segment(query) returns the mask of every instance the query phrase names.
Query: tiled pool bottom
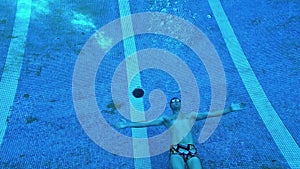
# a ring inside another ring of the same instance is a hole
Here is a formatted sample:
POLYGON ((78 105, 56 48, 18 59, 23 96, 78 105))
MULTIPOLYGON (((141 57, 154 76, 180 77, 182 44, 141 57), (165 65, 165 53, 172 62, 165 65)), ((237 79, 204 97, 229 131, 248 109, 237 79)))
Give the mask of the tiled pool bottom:
MULTIPOLYGON (((21 72, 16 93, 10 115, 7 121, 8 126, 0 150, 0 168, 135 168, 133 159, 111 154, 94 143, 83 130, 76 116, 72 100, 72 81, 74 66, 80 51, 87 40, 94 33, 93 26, 100 27, 115 19, 119 18, 119 9, 118 2, 102 2, 98 9, 97 1, 86 4, 61 2, 45 2, 38 5, 38 1, 33 1, 32 11, 21 72), (77 24, 76 20, 85 20, 85 23, 77 24)), ((296 1, 281 2, 252 2, 234 1, 222 3, 224 9, 252 68, 274 108, 299 146, 299 136, 296 132, 299 128, 299 100, 297 96, 299 83, 299 60, 297 56, 299 43, 298 33, 299 16, 296 12, 299 7, 296 1)), ((248 103, 248 108, 243 111, 223 116, 215 133, 203 144, 196 144, 204 168, 289 168, 288 164, 263 123, 244 86, 228 52, 221 33, 209 6, 208 2, 180 1, 166 3, 153 1, 147 2, 130 2, 132 13, 151 11, 164 11, 184 18, 199 27, 211 40, 218 52, 224 66, 227 83, 227 103, 234 101, 242 101, 248 103)), ((1 12, 1 29, 3 33, 1 48, 1 55, 6 56, 12 38, 18 38, 11 36, 14 23, 16 9, 16 3, 2 4, 2 9, 15 12, 1 12)), ((98 106, 108 110, 104 115, 112 126, 117 121, 122 117, 109 106, 111 102, 109 83, 100 85, 97 95, 102 103, 98 106)), ((122 44, 107 57, 112 58, 111 63, 107 58, 107 67, 104 73, 98 72, 97 78, 101 81, 111 78, 111 71, 124 57, 122 44)), ((200 88, 201 102, 200 110, 208 110, 210 102, 209 82, 197 77, 200 88)), ((160 155, 152 157, 151 162, 152 168, 168 168, 168 151, 160 155)), ((205 121, 200 121, 194 126, 193 133, 196 141, 199 136, 205 121)), ((149 136, 165 129, 152 127, 148 129, 149 136)), ((139 47, 161 47, 149 41, 139 47)), ((199 66, 195 64, 191 64, 191 69, 197 73, 199 66)), ((145 97, 146 103, 151 88, 145 88, 146 93, 145 97)), ((184 60, 189 61, 191 56, 180 55, 184 60)), ((3 69, 6 59, 2 57, 0 64, 3 69)), ((164 48, 172 50, 173 41, 164 48)), ((131 130, 118 131, 130 135, 131 130)), ((167 98, 171 97, 177 93, 168 93, 167 98)), ((145 84, 154 83, 146 79, 145 84)), ((172 52, 181 54, 180 50, 172 52)), ((154 82, 159 84, 159 79, 154 82)), ((176 50, 180 49, 173 46, 176 50)))

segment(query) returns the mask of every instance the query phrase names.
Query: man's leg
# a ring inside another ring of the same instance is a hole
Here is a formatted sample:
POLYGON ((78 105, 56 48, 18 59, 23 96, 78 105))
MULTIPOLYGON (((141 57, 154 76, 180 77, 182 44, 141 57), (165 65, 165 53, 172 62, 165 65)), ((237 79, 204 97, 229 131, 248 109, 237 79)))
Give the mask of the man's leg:
POLYGON ((183 166, 185 166, 183 158, 179 155, 177 154, 172 154, 170 157, 170 161, 172 169, 182 169, 186 168, 183 166))
POLYGON ((201 163, 199 158, 197 157, 193 157, 191 158, 187 161, 188 169, 202 169, 201 163))

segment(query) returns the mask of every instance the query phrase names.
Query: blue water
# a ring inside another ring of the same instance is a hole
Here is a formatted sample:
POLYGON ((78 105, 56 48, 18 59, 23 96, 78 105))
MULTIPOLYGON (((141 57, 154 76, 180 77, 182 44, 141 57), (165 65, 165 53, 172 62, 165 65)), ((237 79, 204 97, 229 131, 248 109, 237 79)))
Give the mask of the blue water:
MULTIPOLYGON (((13 104, 10 109, 10 115, 7 119, 7 127, 0 149, 0 168, 103 168, 107 169, 126 168, 134 168, 134 158, 123 157, 109 152, 97 144, 90 138, 82 127, 76 115, 72 93, 72 81, 75 64, 84 45, 95 32, 99 28, 120 17, 118 1, 85 1, 32 0, 31 15, 22 66, 13 104)), ((152 12, 162 12, 177 16, 197 26, 209 39, 218 53, 225 72, 227 89, 226 106, 233 102, 245 102, 248 107, 244 110, 223 116, 217 128, 209 139, 200 145, 197 141, 205 121, 196 122, 193 128, 193 134, 203 168, 252 168, 269 169, 290 168, 289 164, 267 129, 250 97, 232 60, 216 20, 208 2, 203 0, 154 1, 156 0, 138 1, 129 1, 131 13, 152 12)), ((234 0, 228 0, 221 3, 238 40, 253 71, 272 106, 295 141, 299 149, 300 139, 300 117, 299 113, 300 107, 299 91, 300 81, 299 61, 300 45, 300 1, 294 0, 254 0, 250 1, 234 0)), ((175 54, 185 62, 192 71, 196 79, 200 94, 199 111, 208 111, 211 99, 211 88, 208 74, 202 62, 188 46, 175 39, 161 35, 146 34, 135 37, 137 51, 149 48, 157 48, 166 50, 175 54)), ((115 69, 125 57, 123 44, 120 42, 110 50, 98 67, 95 80, 95 93, 98 106, 103 116, 111 126, 120 121, 122 117, 116 108, 119 106, 112 104, 111 82, 115 69)), ((146 111, 150 108, 149 94, 155 89, 159 89, 165 93, 166 100, 175 96, 180 97, 179 88, 174 78, 164 71, 153 69, 140 72, 142 85, 145 92, 143 101, 146 111)), ((0 5, 0 37, 1 41, 0 50, 0 78, 3 74, 7 55, 12 39, 17 38, 12 35, 17 7, 17 1, 4 0, 0 5)), ((158 168, 169 169, 168 150, 164 153, 151 157, 151 164, 154 169, 158 168)), ((149 138, 165 131, 165 127, 149 127, 147 130, 149 138)), ((115 130, 130 137, 132 133, 131 129, 115 130)), ((164 114, 171 114, 167 101, 164 114)), ((179 74, 182 73, 179 67, 173 71, 179 74)), ((111 142, 122 141, 112 137, 111 142)), ((101 136, 110 139, 110 134, 101 136)), ((178 25, 178 29, 186 29, 178 25)), ((99 128, 99 133, 104 129, 99 128)))

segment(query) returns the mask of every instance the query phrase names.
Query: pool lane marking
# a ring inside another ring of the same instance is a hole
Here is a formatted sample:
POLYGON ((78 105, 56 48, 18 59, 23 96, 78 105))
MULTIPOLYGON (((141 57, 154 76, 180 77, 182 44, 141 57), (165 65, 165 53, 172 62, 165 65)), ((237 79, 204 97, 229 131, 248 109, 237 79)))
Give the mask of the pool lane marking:
POLYGON ((211 8, 218 24, 228 49, 234 63, 250 96, 258 112, 278 147, 292 169, 293 168, 300 168, 300 151, 299 147, 285 126, 276 112, 272 106, 265 93, 263 89, 255 75, 246 57, 238 41, 227 17, 225 13, 219 0, 208 0, 211 8))
POLYGON ((17 7, 12 35, 12 36, 9 47, 0 83, 0 96, 1 94, 0 101, 0 145, 2 144, 5 133, 7 127, 8 119, 9 118, 11 109, 10 108, 13 104, 17 88, 21 70, 24 54, 27 35, 30 20, 31 10, 31 0, 18 0, 17 7))
MULTIPOLYGON (((124 50, 126 65, 127 75, 129 90, 128 94, 130 101, 133 105, 138 105, 140 110, 144 110, 143 98, 138 99, 133 97, 130 93, 137 86, 141 87, 141 81, 139 71, 138 60, 136 54, 136 46, 134 37, 134 33, 132 24, 131 17, 125 17, 130 19, 125 19, 122 17, 131 15, 129 0, 118 0, 119 7, 123 37, 130 37, 123 40, 124 50), (132 79, 132 81, 129 80, 132 79)), ((148 138, 147 132, 147 128, 132 128, 133 155, 140 154, 139 151, 146 151, 142 154, 145 154, 150 157, 150 154, 148 141, 139 142, 136 138, 148 138)), ((151 162, 150 158, 134 158, 134 164, 136 169, 151 169, 151 162)), ((141 113, 136 112, 136 110, 130 106, 131 121, 145 121, 145 115, 141 113)))

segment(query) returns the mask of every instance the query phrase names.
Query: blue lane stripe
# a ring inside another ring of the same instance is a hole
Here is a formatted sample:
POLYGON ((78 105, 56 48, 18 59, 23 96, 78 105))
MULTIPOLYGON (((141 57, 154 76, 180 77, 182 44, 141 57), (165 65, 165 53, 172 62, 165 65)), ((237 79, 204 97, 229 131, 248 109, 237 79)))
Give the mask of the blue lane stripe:
POLYGON ((258 112, 278 147, 290 166, 291 168, 300 169, 300 151, 299 147, 285 126, 276 112, 272 106, 259 82, 254 73, 236 37, 228 19, 225 13, 219 0, 208 0, 211 8, 213 12, 222 34, 228 49, 234 63, 250 96, 258 112))
POLYGON ((17 38, 12 38, 10 44, 3 73, 1 78, 0 87, 0 142, 0 146, 2 144, 3 140, 7 126, 7 120, 10 115, 10 108, 13 104, 13 103, 17 88, 23 60, 27 35, 30 20, 31 10, 31 0, 19 0, 17 3, 17 8, 14 25, 12 36, 17 38))
MULTIPOLYGON (((121 25, 123 37, 131 37, 124 40, 124 50, 126 63, 127 75, 129 91, 133 91, 134 87, 141 86, 141 81, 139 71, 138 60, 136 54, 135 56, 136 50, 136 46, 134 38, 134 33, 132 25, 132 22, 128 16, 127 19, 122 18, 122 17, 131 15, 130 6, 128 0, 119 0, 119 6, 121 21, 121 25), (132 79, 132 81, 129 80, 132 79)), ((137 140, 136 138, 148 138, 147 132, 147 128, 132 128, 133 152, 135 157, 143 151, 142 154, 146 154, 150 157, 149 145, 147 140, 142 142, 137 140)), ((134 164, 136 169, 151 169, 151 162, 150 158, 134 158, 134 164)), ((145 115, 134 111, 137 111, 130 106, 131 121, 145 121, 145 115)), ((130 103, 134 104, 139 106, 137 107, 144 107, 143 100, 142 98, 140 99, 133 98, 131 95, 129 95, 130 103)))

